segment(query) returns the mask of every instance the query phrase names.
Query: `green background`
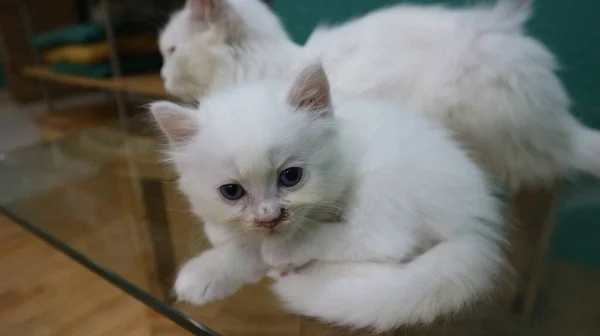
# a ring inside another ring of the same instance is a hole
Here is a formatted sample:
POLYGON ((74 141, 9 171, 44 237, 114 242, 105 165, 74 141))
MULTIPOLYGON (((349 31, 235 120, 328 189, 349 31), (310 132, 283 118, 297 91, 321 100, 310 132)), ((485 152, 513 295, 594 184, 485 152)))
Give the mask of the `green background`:
MULTIPOLYGON (((574 101, 573 114, 588 125, 600 129, 600 0, 536 0, 533 19, 527 24, 527 31, 540 40, 556 54, 562 68, 559 74, 574 101)), ((570 183, 563 196, 559 213, 559 224, 553 235, 552 253, 555 257, 600 268, 600 183, 596 180, 584 177, 570 183)), ((391 0, 274 0, 273 5, 294 40, 303 44, 317 23, 340 23, 347 19, 361 15, 373 9, 403 2, 391 0)), ((459 5, 474 4, 473 0, 414 0, 410 3, 459 5)))

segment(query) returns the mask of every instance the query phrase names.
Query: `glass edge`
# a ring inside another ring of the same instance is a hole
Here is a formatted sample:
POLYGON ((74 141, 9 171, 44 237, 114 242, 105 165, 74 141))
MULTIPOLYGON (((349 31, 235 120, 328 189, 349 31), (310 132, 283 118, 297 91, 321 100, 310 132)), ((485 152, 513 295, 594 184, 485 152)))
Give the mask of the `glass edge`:
POLYGON ((4 215, 20 226, 52 246, 56 249, 105 280, 109 282, 147 306, 157 312, 166 317, 184 329, 196 335, 203 336, 222 336, 213 330, 194 321, 189 318, 182 313, 163 302, 140 289, 133 284, 90 260, 81 253, 70 247, 43 230, 29 223, 11 211, 5 205, 0 205, 0 215, 4 215))

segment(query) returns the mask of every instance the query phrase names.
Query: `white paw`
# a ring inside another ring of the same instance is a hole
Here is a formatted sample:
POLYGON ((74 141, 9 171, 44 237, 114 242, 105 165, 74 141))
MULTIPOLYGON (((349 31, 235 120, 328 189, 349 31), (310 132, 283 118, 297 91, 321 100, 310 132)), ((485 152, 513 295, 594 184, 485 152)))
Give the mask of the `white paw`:
POLYGON ((182 269, 178 273, 174 288, 178 300, 192 303, 196 305, 202 305, 220 299, 227 297, 235 292, 241 285, 236 277, 226 270, 227 265, 221 264, 219 259, 214 258, 210 258, 210 255, 202 255, 187 262, 182 269))

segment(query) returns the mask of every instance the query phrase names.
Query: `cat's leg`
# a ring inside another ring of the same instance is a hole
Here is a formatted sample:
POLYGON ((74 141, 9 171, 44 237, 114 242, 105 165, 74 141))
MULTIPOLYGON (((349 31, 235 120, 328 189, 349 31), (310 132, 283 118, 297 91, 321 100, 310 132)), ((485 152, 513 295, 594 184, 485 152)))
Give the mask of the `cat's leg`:
POLYGON ((245 241, 238 240, 216 246, 187 262, 179 272, 174 286, 178 299, 200 305, 229 296, 236 292, 242 285, 258 281, 267 272, 267 265, 261 260, 259 243, 252 238, 245 241))

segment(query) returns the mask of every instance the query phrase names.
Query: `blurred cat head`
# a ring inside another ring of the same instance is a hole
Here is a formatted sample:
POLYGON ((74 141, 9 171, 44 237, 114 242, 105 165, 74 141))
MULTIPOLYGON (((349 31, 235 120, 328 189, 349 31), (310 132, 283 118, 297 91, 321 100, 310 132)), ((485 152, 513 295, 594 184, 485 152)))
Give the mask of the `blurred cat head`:
POLYGON ((243 53, 250 49, 253 43, 262 40, 270 40, 287 39, 287 35, 277 18, 264 3, 258 0, 187 0, 185 6, 173 14, 170 20, 161 33, 159 39, 159 48, 164 60, 161 74, 167 91, 184 100, 192 102, 201 96, 218 80, 217 76, 236 77, 235 67, 243 53))
POLYGON ((315 218, 338 216, 338 203, 346 187, 347 178, 340 149, 327 78, 320 64, 306 67, 290 85, 271 82, 246 83, 205 97, 197 109, 192 109, 168 102, 157 102, 151 105, 152 114, 171 144, 170 157, 180 176, 180 188, 188 197, 195 212, 205 220, 216 224, 231 225, 245 232, 251 231, 266 234, 291 233, 315 218))

